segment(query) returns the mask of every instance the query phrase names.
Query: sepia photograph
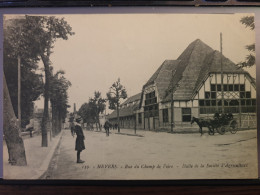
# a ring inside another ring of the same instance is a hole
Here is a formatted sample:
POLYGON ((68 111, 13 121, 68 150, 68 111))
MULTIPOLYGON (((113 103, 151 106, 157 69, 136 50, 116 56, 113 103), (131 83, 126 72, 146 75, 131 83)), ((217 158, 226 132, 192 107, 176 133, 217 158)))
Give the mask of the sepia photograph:
POLYGON ((97 14, 3 14, 3 171, 3 179, 8 180, 179 180, 224 179, 258 179, 257 121, 255 33, 255 17, 253 13, 206 14, 140 13, 107 13, 97 14))

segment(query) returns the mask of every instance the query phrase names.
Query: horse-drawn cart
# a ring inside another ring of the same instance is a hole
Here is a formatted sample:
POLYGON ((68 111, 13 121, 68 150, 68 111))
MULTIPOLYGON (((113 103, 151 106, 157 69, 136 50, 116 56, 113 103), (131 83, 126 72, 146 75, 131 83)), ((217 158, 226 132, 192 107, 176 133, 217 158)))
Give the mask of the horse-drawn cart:
POLYGON ((202 129, 202 127, 207 127, 210 135, 214 135, 215 131, 215 130, 220 134, 222 135, 226 133, 225 132, 229 131, 233 134, 235 134, 237 132, 238 128, 238 124, 236 120, 235 118, 234 120, 232 113, 226 114, 225 113, 220 115, 217 113, 216 112, 213 119, 204 119, 200 118, 192 117, 191 124, 195 121, 198 125, 199 126, 201 135, 203 134, 202 129))
POLYGON ((225 132, 229 131, 233 134, 235 134, 237 132, 238 128, 238 124, 236 120, 237 119, 234 119, 232 114, 230 113, 228 114, 223 114, 220 116, 216 116, 216 114, 215 113, 214 120, 212 120, 212 125, 213 131, 215 128, 217 132, 222 135, 226 133, 225 132))

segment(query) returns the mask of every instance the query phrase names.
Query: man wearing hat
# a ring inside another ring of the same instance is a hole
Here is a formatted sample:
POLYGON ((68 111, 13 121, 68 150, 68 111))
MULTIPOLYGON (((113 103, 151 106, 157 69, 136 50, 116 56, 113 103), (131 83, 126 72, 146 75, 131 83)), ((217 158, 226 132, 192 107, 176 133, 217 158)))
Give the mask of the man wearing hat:
POLYGON ((77 163, 84 163, 84 161, 80 159, 80 155, 81 151, 85 149, 85 145, 84 143, 85 137, 82 129, 81 126, 80 121, 81 123, 81 119, 82 118, 78 117, 77 116, 75 125, 74 129, 74 133, 75 132, 77 136, 76 140, 75 149, 77 152, 77 163))

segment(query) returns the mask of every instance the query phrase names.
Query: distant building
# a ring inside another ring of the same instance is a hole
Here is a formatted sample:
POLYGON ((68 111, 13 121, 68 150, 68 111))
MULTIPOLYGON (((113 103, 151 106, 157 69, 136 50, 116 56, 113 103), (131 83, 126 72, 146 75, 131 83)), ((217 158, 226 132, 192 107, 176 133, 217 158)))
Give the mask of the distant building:
MULTIPOLYGON (((142 93, 137 94, 128 98, 125 102, 121 104, 120 108, 119 117, 120 121, 119 123, 121 128, 135 128, 136 122, 136 115, 135 111, 140 108, 139 107, 141 94, 142 93)), ((112 124, 117 124, 117 111, 115 110, 107 117, 112 124)))
MULTIPOLYGON (((179 57, 175 60, 166 60, 143 86, 141 95, 136 95, 136 101, 140 101, 140 104, 136 104, 136 107, 130 109, 126 112, 125 102, 120 110, 121 128, 133 128, 134 124, 136 128, 149 130, 170 129, 171 125, 171 114, 173 114, 173 122, 176 128, 191 128, 190 120, 192 116, 199 117, 212 117, 215 112, 221 113, 223 108, 225 113, 232 113, 239 123, 239 127, 252 127, 256 128, 256 83, 249 73, 238 67, 234 63, 224 56, 218 51, 214 50, 198 39, 189 45, 179 57), (223 90, 222 92, 221 73, 223 73, 223 90), (126 125, 128 120, 131 121, 131 125, 126 125), (173 110, 170 108, 173 103, 173 110), (221 69, 221 62, 222 64, 222 72, 221 69)), ((116 114, 114 111, 109 117, 114 120, 116 114)), ((130 101, 130 97, 126 102, 130 101)))
POLYGON ((99 119, 100 125, 102 125, 103 128, 104 126, 104 125, 107 119, 106 114, 102 113, 99 115, 99 119))

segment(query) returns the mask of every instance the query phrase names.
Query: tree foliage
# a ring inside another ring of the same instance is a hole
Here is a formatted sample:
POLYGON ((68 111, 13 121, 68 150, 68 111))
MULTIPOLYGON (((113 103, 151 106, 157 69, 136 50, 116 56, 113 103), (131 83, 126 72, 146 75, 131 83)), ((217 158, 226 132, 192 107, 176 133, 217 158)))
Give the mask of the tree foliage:
POLYGON ((50 98, 52 109, 52 126, 53 136, 57 135, 61 130, 61 125, 64 121, 67 116, 67 108, 69 107, 68 102, 68 90, 71 85, 70 81, 69 81, 64 77, 65 72, 61 70, 57 72, 53 75, 52 73, 52 69, 51 67, 50 87, 50 98))
POLYGON ((118 80, 112 84, 112 86, 110 88, 108 93, 107 94, 107 98, 109 102, 109 109, 116 110, 117 112, 117 116, 118 132, 120 132, 119 119, 119 112, 120 100, 122 99, 126 99, 127 97, 127 93, 125 88, 120 82, 120 78, 118 78, 118 80))
POLYGON ((7 85, 9 89, 10 96, 15 114, 18 116, 18 76, 17 78, 18 70, 18 64, 17 59, 18 53, 21 57, 21 89, 22 93, 21 100, 21 108, 22 106, 21 115, 21 124, 24 128, 29 122, 31 116, 32 118, 33 108, 34 106, 33 101, 37 100, 43 92, 43 85, 42 78, 41 74, 35 72, 39 69, 37 64, 39 60, 36 56, 32 55, 26 51, 24 52, 19 52, 20 41, 17 41, 17 37, 22 36, 18 33, 19 31, 19 24, 22 20, 15 20, 13 21, 5 21, 4 30, 4 59, 3 57, 4 72, 6 77, 7 85))
MULTIPOLYGON (((246 56, 245 61, 239 63, 238 66, 241 67, 253 67, 251 66, 255 65, 255 44, 250 44, 252 45, 247 45, 246 48, 249 52, 250 53, 246 56)), ((244 17, 239 21, 247 27, 251 29, 252 30, 254 30, 255 29, 254 16, 246 16, 244 17)))
POLYGON ((78 111, 78 115, 80 115, 83 120, 84 123, 94 123, 93 114, 92 116, 91 111, 92 113, 91 108, 88 103, 84 103, 84 105, 83 103, 78 111))
POLYGON ((99 91, 95 91, 94 93, 94 97, 89 99, 89 101, 81 106, 78 112, 78 114, 82 117, 84 122, 87 123, 91 123, 91 124, 95 123, 100 127, 99 115, 104 112, 106 106, 105 104, 106 100, 103 98, 102 97, 100 92, 99 91))
POLYGON ((48 115, 49 95, 50 71, 51 62, 50 60, 50 56, 56 40, 59 39, 67 40, 69 36, 74 34, 70 25, 63 18, 59 18, 52 16, 33 16, 25 15, 27 16, 14 20, 17 32, 12 35, 13 44, 16 52, 13 53, 16 55, 21 55, 22 58, 24 54, 25 55, 29 55, 32 57, 30 59, 38 60, 42 60, 44 67, 45 76, 44 93, 44 110, 42 124, 42 147, 48 147, 47 132, 47 121, 49 117, 48 115))

